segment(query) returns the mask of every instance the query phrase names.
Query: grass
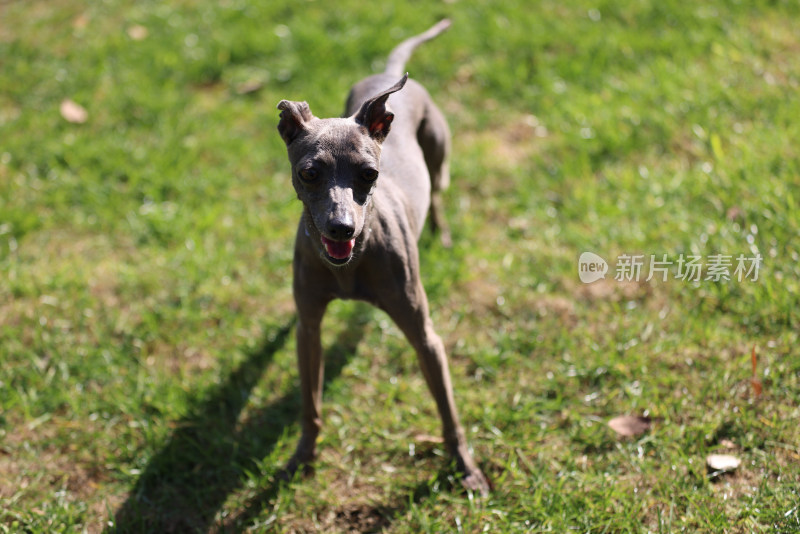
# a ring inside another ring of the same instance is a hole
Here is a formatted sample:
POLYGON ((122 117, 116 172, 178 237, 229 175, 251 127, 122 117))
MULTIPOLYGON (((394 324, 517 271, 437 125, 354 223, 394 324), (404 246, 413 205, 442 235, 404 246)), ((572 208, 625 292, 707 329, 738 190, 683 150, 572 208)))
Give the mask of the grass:
POLYGON ((0 34, 0 532, 390 531, 788 532, 800 529, 800 359, 797 351, 800 320, 800 187, 797 8, 795 2, 570 2, 463 2, 421 5, 345 3, 335 9, 318 2, 57 2, 3 2, 0 34), (280 485, 274 480, 298 438, 293 304, 290 287, 292 244, 300 207, 291 189, 285 150, 275 129, 279 99, 307 100, 317 116, 338 115, 350 83, 379 68, 393 44, 444 16, 454 19, 452 31, 418 51, 407 68, 439 101, 454 131, 453 183, 446 200, 455 246, 445 251, 429 233, 421 239, 423 270, 435 323, 449 350, 459 406, 476 456, 496 487, 490 498, 479 501, 461 491, 439 442, 436 411, 406 341, 385 315, 359 303, 335 303, 326 319, 326 421, 315 476, 280 485), (687 282, 672 276, 666 281, 613 281, 616 258, 625 254, 667 256, 762 255, 758 280, 687 282), (605 423, 618 414, 645 414, 654 422, 649 433, 620 440, 605 423), (609 277, 586 286, 577 279, 577 257, 590 250, 610 261, 609 277), (708 473, 703 459, 711 452, 730 452, 744 461, 733 475, 708 473), (68 123, 58 114, 62 100, 71 98, 89 112, 85 124, 68 123), (750 383, 753 346, 763 393, 757 398, 750 383))

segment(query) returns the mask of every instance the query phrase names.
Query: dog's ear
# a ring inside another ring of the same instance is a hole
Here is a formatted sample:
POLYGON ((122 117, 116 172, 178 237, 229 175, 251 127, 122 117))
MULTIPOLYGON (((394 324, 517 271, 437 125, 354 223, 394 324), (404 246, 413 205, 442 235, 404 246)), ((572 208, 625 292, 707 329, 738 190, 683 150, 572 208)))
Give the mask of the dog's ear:
POLYGON ((280 117, 280 121, 278 125, 278 130, 285 143, 289 145, 300 133, 306 129, 306 125, 313 117, 311 110, 306 102, 299 102, 283 100, 278 103, 277 109, 281 110, 280 117))
POLYGON ((387 108, 386 103, 389 96, 403 88, 408 78, 408 73, 406 73, 403 78, 394 85, 364 103, 354 117, 355 121, 366 128, 372 138, 379 142, 383 141, 389 133, 391 124, 394 118, 394 114, 387 108))

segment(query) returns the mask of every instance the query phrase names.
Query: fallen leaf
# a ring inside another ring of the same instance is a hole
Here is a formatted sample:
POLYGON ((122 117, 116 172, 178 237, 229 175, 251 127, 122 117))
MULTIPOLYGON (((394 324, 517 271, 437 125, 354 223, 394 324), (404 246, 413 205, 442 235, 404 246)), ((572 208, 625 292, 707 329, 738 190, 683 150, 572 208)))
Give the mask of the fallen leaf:
POLYGON ((81 124, 86 122, 88 118, 88 114, 87 110, 75 102, 69 99, 64 99, 60 105, 60 112, 62 117, 66 120, 71 123, 81 124))
POLYGON ((127 31, 128 36, 135 41, 139 41, 145 39, 148 35, 148 31, 146 27, 139 25, 135 25, 128 28, 127 31))
POLYGON ((711 454, 706 459, 706 464, 711 470, 725 472, 732 471, 738 468, 742 461, 735 456, 722 454, 711 454))
POLYGON ((422 434, 418 434, 413 437, 415 442, 422 443, 443 443, 444 441, 443 437, 422 434))
POLYGON ((72 24, 75 29, 82 30, 86 28, 89 22, 89 18, 88 14, 84 13, 72 20, 72 24))
POLYGON ((608 422, 608 426, 620 436, 630 437, 642 434, 649 430, 651 426, 651 420, 649 417, 639 416, 633 416, 628 415, 624 416, 619 416, 612 419, 608 422))
POLYGON ((726 215, 727 219, 731 221, 735 221, 739 219, 743 219, 744 213, 742 209, 738 206, 732 206, 727 210, 726 215))
POLYGON ((259 80, 248 80, 248 81, 241 83, 236 86, 236 93, 241 95, 250 94, 258 91, 264 87, 264 83, 259 80))
POLYGON ((753 391, 754 397, 758 398, 762 392, 762 385, 761 381, 757 377, 757 363, 756 348, 754 344, 751 354, 752 372, 751 384, 753 391))

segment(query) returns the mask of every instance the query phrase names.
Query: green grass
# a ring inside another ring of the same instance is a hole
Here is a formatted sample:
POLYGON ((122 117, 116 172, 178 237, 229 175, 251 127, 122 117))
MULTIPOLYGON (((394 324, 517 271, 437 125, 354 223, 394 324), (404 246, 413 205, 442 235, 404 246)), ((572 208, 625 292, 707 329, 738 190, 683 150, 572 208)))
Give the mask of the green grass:
POLYGON ((798 6, 795 2, 553 2, 461 2, 418 5, 302 2, 81 2, 3 2, 0 19, 0 532, 378 531, 789 532, 800 529, 800 355, 797 350, 800 321, 800 130, 798 6), (440 443, 436 412, 409 346, 384 314, 359 303, 335 303, 326 319, 325 424, 315 476, 280 485, 274 477, 292 451, 299 432, 291 272, 292 244, 300 207, 291 188, 275 105, 282 98, 308 101, 317 116, 339 115, 349 85, 380 68, 391 46, 447 15, 454 21, 451 31, 418 51, 407 68, 439 101, 454 131, 453 184, 445 199, 456 245, 447 251, 427 232, 421 242, 423 270, 435 323, 448 348, 460 411, 474 452, 496 489, 482 501, 462 492, 440 443), (597 252, 612 264, 620 254, 764 256, 758 280, 715 282, 579 282, 576 260, 582 251, 597 252), (638 438, 618 439, 605 423, 618 414, 647 414, 654 427, 638 438), (743 460, 737 472, 722 477, 706 471, 704 459, 711 452, 730 452, 743 460), (87 123, 69 124, 58 112, 64 98, 86 107, 87 123), (756 398, 750 384, 752 347, 764 393, 756 398))

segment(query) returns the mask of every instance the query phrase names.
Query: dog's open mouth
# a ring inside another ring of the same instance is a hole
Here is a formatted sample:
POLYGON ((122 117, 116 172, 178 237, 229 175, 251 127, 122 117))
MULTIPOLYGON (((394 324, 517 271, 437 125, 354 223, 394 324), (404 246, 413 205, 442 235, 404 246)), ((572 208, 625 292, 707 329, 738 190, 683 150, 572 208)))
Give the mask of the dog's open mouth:
POLYGON ((329 239, 324 236, 321 236, 321 240, 329 260, 336 264, 343 264, 350 260, 355 243, 355 239, 351 239, 348 241, 336 241, 329 239))

